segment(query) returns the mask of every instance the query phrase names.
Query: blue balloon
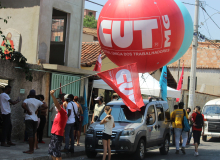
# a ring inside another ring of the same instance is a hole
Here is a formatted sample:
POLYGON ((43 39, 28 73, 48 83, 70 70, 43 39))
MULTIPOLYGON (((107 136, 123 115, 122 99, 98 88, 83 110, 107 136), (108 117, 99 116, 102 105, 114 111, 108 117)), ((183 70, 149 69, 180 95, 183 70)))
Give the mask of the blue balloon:
POLYGON ((184 5, 180 0, 174 0, 179 7, 182 13, 184 20, 185 26, 185 30, 184 39, 180 49, 173 59, 167 64, 167 65, 171 64, 181 58, 186 52, 190 46, 192 42, 193 36, 193 24, 192 19, 187 9, 184 5))

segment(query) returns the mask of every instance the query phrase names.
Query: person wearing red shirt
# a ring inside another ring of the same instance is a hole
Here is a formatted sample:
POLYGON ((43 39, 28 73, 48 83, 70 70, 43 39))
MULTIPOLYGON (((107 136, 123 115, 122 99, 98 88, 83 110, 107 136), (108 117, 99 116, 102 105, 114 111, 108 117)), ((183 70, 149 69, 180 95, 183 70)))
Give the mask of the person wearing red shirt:
POLYGON ((51 90, 50 93, 51 96, 58 112, 54 119, 53 124, 51 131, 51 143, 50 141, 48 152, 51 156, 53 160, 60 160, 62 159, 61 154, 61 148, 63 137, 64 131, 68 117, 67 116, 67 112, 62 108, 57 100, 54 95, 55 90, 51 90))
POLYGON ((200 113, 202 112, 199 110, 201 110, 200 106, 196 106, 195 109, 195 113, 194 113, 188 118, 192 121, 193 125, 192 127, 193 131, 193 135, 195 147, 195 151, 194 155, 197 156, 199 155, 198 151, 198 147, 200 143, 201 133, 201 131, 203 136, 204 132, 204 115, 200 113), (202 117, 202 120, 200 122, 203 124, 196 124, 196 122, 199 122, 195 119, 198 118, 199 118, 202 117))

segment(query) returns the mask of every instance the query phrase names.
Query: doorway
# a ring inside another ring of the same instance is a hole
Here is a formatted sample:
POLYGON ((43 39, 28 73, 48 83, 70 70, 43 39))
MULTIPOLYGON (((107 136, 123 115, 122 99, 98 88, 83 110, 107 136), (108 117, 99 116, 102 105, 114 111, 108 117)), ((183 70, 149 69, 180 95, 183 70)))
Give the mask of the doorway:
POLYGON ((67 13, 54 9, 53 10, 52 20, 51 35, 50 53, 49 63, 52 64, 64 65, 65 58, 66 34, 67 14, 67 13))
MULTIPOLYGON (((73 75, 58 74, 52 73, 51 78, 51 89, 55 89, 60 87, 61 86, 69 83, 80 79, 82 77, 73 75)), ((81 81, 77 81, 77 82, 71 84, 62 88, 62 89, 56 91, 54 95, 58 98, 58 95, 61 93, 70 94, 74 94, 72 95, 80 97, 80 91, 81 81)), ((49 111, 48 118, 48 136, 50 136, 52 124, 51 121, 51 114, 49 111)), ((53 102, 52 98, 50 98, 50 101, 49 106, 52 106, 53 102)))

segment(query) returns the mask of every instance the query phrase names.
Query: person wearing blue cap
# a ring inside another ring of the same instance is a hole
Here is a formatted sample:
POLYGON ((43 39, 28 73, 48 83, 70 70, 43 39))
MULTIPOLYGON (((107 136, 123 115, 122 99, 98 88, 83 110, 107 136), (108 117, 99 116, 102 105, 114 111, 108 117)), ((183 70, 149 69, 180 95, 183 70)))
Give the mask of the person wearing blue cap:
POLYGON ((26 130, 28 134, 29 140, 29 150, 27 151, 22 152, 24 153, 31 154, 35 153, 34 152, 35 134, 37 130, 38 123, 38 119, 37 115, 38 111, 49 108, 44 103, 39 100, 36 99, 36 91, 34 90, 30 90, 29 96, 30 98, 24 100, 23 105, 22 103, 22 108, 26 110, 25 118, 25 122, 26 130))

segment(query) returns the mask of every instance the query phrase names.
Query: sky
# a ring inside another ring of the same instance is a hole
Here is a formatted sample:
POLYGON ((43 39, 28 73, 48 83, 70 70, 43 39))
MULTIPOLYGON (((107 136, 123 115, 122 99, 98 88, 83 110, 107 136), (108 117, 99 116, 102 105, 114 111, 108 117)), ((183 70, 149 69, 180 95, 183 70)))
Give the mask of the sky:
MULTIPOLYGON (((214 40, 220 40, 220 7, 219 9, 220 4, 220 0, 199 0, 204 3, 203 4, 204 7, 207 12, 216 23, 219 27, 219 28, 215 25, 205 12, 200 8, 199 13, 199 23, 200 27, 199 28, 199 32, 204 35, 208 38, 214 40), (203 23, 204 25, 201 24, 203 23)), ((98 17, 102 9, 102 6, 97 5, 86 1, 85 4, 85 9, 89 9, 97 11, 97 14, 96 19, 98 19, 98 17)), ((188 10, 194 22, 194 17, 195 7, 194 5, 184 4, 188 10)), ((89 0, 103 5, 109 0, 89 0)), ((179 0, 182 2, 193 4, 195 4, 195 0, 179 0)))

